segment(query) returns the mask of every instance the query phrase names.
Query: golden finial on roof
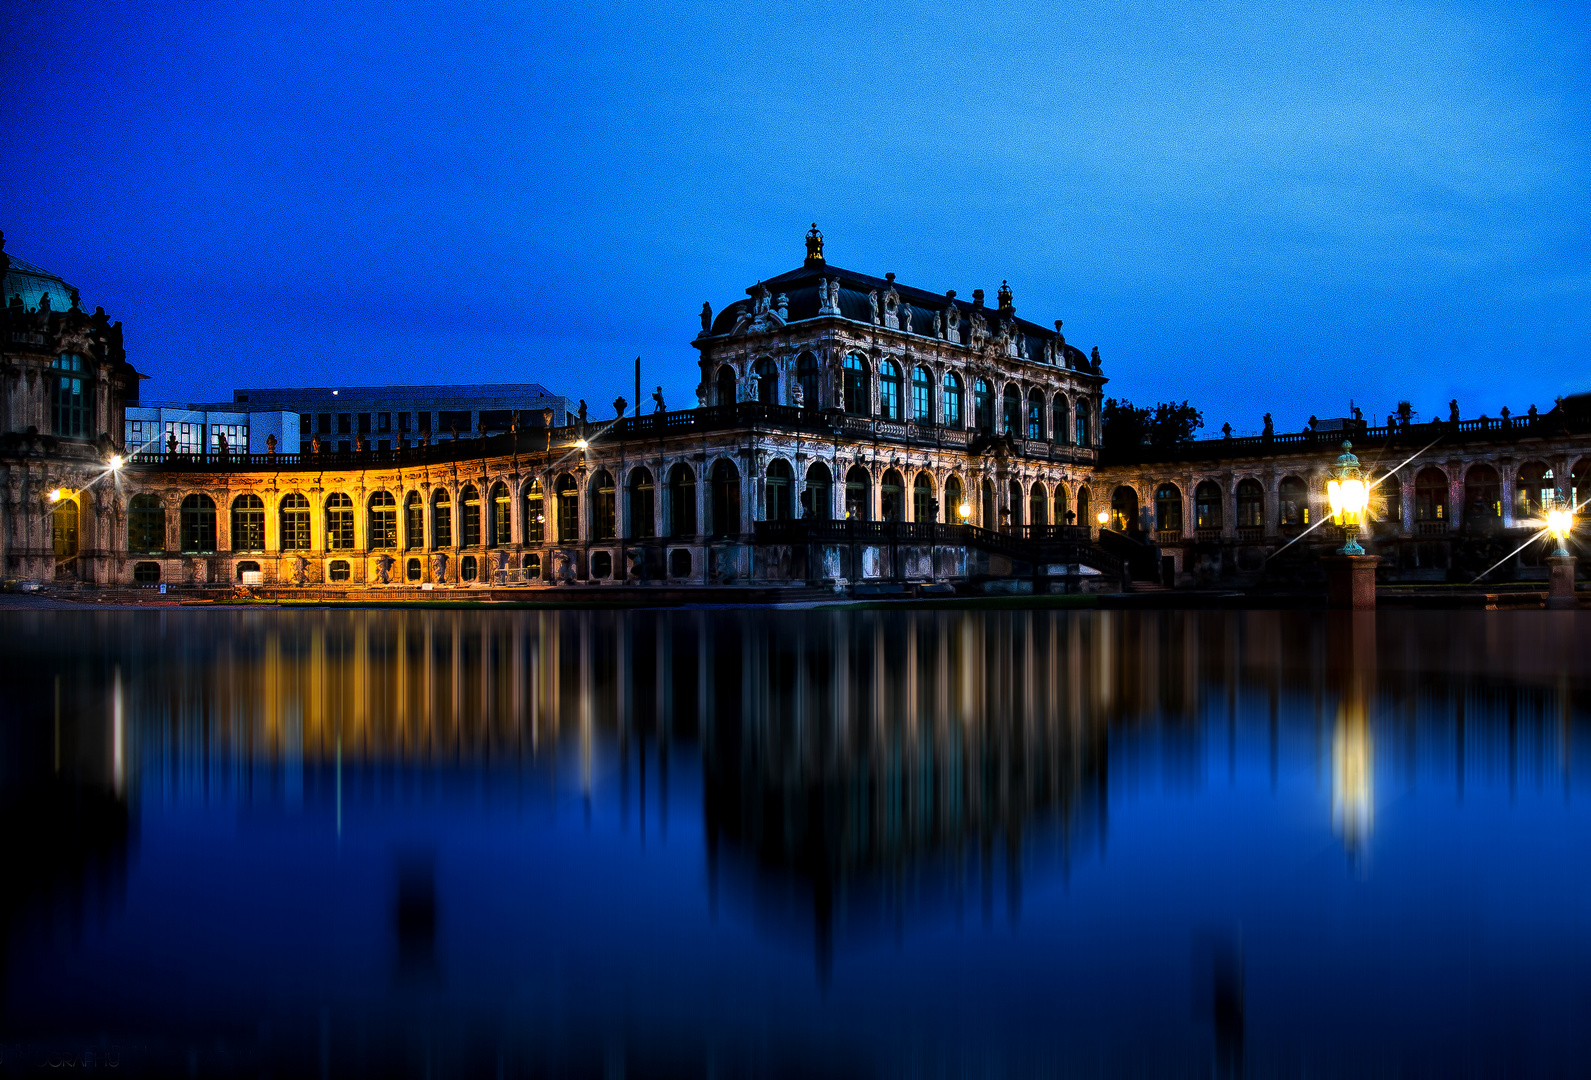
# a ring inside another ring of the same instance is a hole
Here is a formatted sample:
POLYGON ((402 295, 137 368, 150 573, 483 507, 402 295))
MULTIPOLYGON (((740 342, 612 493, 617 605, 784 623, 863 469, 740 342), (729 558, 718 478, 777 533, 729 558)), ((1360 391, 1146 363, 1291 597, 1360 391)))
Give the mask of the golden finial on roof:
POLYGON ((823 236, 814 222, 806 237, 806 244, 807 252, 804 266, 822 265, 825 263, 823 252, 823 236))
POLYGON ((1014 308, 1012 291, 1007 282, 1003 280, 998 295, 998 309, 1001 313, 1014 314, 1014 308))

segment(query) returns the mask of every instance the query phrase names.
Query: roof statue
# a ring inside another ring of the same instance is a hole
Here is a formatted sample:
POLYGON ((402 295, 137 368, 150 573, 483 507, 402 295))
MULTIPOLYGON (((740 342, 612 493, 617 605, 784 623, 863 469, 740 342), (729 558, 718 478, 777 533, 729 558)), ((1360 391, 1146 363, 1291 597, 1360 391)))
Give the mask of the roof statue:
POLYGON ((702 330, 705 333, 710 331, 712 318, 712 308, 710 302, 704 301, 700 315, 702 330))
POLYGON ((824 264, 823 245, 823 236, 814 222, 806 237, 806 246, 807 252, 804 265, 809 267, 824 264))
POLYGON ((1007 315, 1014 315, 1013 293, 1007 282, 1003 280, 997 295, 999 313, 1007 315))

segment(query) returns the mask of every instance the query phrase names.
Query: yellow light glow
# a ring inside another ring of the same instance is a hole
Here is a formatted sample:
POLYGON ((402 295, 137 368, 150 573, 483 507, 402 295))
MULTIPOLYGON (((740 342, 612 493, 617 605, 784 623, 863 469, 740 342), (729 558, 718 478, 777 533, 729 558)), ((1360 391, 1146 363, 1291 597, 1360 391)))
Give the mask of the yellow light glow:
POLYGON ((959 516, 964 519, 970 518, 971 508, 970 503, 962 502, 957 509, 959 516))
POLYGON ((1361 479, 1333 480, 1328 481, 1327 493, 1332 513, 1340 525, 1352 524, 1364 510, 1368 501, 1368 488, 1361 479))
POLYGON ((119 454, 114 454, 109 460, 109 466, 111 470, 119 470, 124 464, 124 458, 119 454))
POLYGON ((1573 515, 1570 511, 1563 509, 1555 509, 1547 513, 1546 518, 1547 527, 1554 537, 1561 540, 1566 538, 1573 528, 1573 515))
POLYGON ((585 450, 588 445, 585 439, 580 439, 575 443, 576 449, 585 450))
POLYGON ((60 501, 63 495, 62 489, 58 488, 52 490, 49 494, 49 498, 52 503, 60 501))
POLYGON ((1110 517, 1109 510, 1101 509, 1096 516, 1097 521, 1100 526, 1104 526, 1108 524, 1110 517))

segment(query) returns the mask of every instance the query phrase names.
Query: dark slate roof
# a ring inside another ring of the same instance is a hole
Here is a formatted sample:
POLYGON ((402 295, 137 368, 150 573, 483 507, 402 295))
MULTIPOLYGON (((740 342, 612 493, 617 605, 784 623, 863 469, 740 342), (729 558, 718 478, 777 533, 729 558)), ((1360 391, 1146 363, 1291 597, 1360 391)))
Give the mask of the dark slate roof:
MULTIPOLYGON (((892 287, 900 297, 903 330, 905 309, 910 309, 912 332, 932 339, 937 318, 950 305, 947 296, 822 263, 816 266, 803 266, 761 282, 775 299, 783 293, 788 301, 789 323, 819 316, 819 281, 838 278, 840 282, 840 316, 863 323, 871 323, 870 291, 877 290, 881 295, 892 287)), ((1015 324, 1028 338, 1028 356, 1042 358, 1046 344, 1054 340, 1057 332, 1016 316, 1015 324)), ((750 310, 754 302, 750 298, 732 303, 715 316, 710 333, 715 336, 731 332, 742 313, 750 310)), ((974 302, 971 297, 957 296, 954 301, 961 313, 962 344, 966 344, 974 302)), ((1070 343, 1066 347, 1068 367, 1087 369, 1088 357, 1070 343)), ((991 328, 1001 319, 997 307, 986 305, 981 309, 991 328)))

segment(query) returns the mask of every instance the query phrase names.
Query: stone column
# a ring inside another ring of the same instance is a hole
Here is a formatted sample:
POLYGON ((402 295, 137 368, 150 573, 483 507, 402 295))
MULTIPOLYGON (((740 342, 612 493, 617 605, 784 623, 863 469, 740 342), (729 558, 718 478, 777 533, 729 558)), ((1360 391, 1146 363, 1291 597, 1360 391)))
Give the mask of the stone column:
POLYGON ((1400 476, 1401 523, 1400 536, 1409 537, 1414 534, 1416 505, 1415 496, 1415 478, 1416 471, 1411 469, 1406 483, 1400 476))
POLYGON ((1515 521, 1516 490, 1518 467, 1510 461, 1507 465, 1497 464, 1500 479, 1501 519, 1502 527, 1506 529, 1514 528, 1515 521))
POLYGON ((1454 458, 1447 463, 1448 488, 1447 523, 1447 532, 1452 533, 1457 532, 1466 510, 1465 501, 1464 464, 1454 458))

